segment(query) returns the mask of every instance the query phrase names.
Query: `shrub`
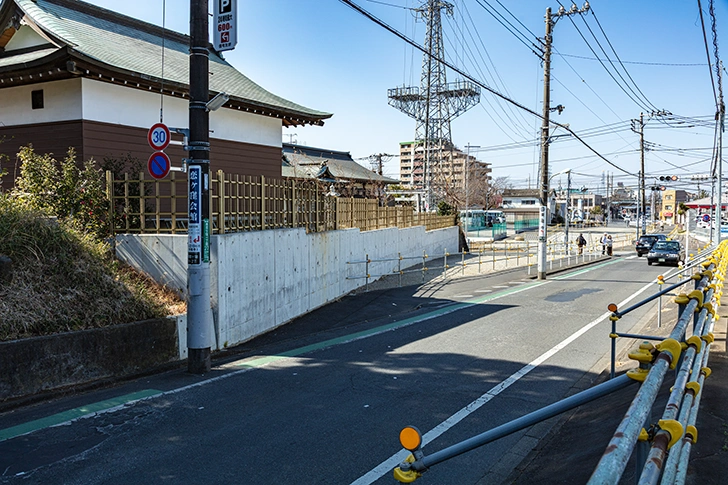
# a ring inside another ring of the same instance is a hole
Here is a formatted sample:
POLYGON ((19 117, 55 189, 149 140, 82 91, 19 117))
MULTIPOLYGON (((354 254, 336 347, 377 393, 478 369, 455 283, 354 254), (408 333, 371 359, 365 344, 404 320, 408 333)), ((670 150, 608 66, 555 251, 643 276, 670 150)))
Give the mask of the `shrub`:
POLYGON ((48 154, 40 155, 35 153, 32 146, 21 147, 18 157, 22 163, 20 173, 12 194, 24 202, 29 209, 38 210, 65 220, 71 221, 80 228, 98 238, 102 238, 109 234, 108 217, 109 204, 104 189, 101 173, 95 166, 95 162, 91 159, 82 164, 77 163, 75 149, 70 148, 66 156, 60 163, 48 154))
POLYGON ((452 206, 448 203, 445 201, 440 201, 437 206, 437 214, 442 216, 454 214, 454 210, 452 206))
POLYGON ((79 229, 74 219, 53 219, 47 210, 29 208, 28 203, 0 193, 0 253, 9 256, 13 261, 13 280, 0 288, 0 340, 5 340, 142 320, 164 316, 167 312, 161 296, 166 291, 162 288, 154 288, 144 276, 134 272, 112 259, 106 243, 79 229))

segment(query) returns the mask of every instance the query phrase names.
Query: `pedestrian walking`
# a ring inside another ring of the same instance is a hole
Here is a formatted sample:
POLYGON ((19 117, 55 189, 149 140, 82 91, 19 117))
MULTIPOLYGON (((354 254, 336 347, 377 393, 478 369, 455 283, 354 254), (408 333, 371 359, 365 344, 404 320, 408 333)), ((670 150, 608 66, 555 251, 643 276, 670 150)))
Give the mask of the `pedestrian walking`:
POLYGON ((603 256, 606 252, 607 243, 608 239, 608 234, 605 232, 601 238, 600 241, 601 246, 602 244, 602 254, 603 256))
POLYGON ((607 236, 606 246, 607 254, 608 256, 612 256, 613 250, 613 243, 612 236, 610 235, 607 236))
POLYGON ((580 233, 577 239, 578 253, 579 255, 583 254, 583 252, 584 248, 587 243, 587 242, 582 233, 580 233))

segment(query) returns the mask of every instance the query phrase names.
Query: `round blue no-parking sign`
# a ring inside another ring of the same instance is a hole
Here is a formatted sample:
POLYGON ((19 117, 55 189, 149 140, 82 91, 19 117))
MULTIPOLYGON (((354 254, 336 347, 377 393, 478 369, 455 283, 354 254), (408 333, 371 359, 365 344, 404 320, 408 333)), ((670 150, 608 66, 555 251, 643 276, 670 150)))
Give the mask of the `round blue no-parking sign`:
POLYGON ((165 153, 160 151, 153 153, 149 159, 148 164, 148 170, 151 176, 156 179, 161 179, 167 176, 170 170, 171 166, 171 162, 169 158, 165 153))

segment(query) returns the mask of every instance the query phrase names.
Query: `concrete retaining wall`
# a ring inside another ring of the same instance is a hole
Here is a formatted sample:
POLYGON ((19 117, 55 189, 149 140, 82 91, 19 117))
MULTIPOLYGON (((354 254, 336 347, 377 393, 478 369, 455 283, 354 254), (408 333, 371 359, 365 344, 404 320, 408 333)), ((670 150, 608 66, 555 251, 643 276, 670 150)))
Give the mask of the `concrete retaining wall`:
MULTIPOLYGON (((404 229, 391 228, 364 232, 354 229, 307 234, 304 229, 285 229, 214 235, 211 239, 211 301, 215 330, 211 348, 219 349, 246 341, 340 297, 365 284, 364 278, 346 279, 365 275, 365 264, 346 264, 353 261, 363 261, 368 253, 370 259, 397 259, 399 254, 405 257, 422 255, 423 250, 430 254, 442 254, 445 249, 456 252, 458 244, 458 227, 425 231, 423 225, 404 229)), ((187 278, 187 235, 119 235, 117 239, 117 256, 145 273, 185 295, 187 278)), ((374 276, 390 274, 397 269, 398 261, 372 262, 368 272, 374 276)), ((417 264, 422 260, 409 259, 402 261, 402 268, 417 264)))
POLYGON ((0 402, 78 384, 136 374, 179 359, 177 325, 174 319, 158 319, 133 323, 0 343, 0 402))

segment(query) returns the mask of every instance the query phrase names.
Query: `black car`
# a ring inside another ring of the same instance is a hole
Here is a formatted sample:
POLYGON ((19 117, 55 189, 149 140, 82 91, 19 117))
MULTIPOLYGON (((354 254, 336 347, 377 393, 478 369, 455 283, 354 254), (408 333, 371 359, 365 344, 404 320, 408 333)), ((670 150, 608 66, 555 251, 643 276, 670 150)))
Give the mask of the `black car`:
POLYGON ((668 238, 662 234, 649 234, 641 236, 637 241, 635 246, 636 248, 637 255, 641 257, 642 255, 647 254, 656 242, 665 240, 668 238))
POLYGON ((674 241, 662 240, 655 243, 647 254, 647 261, 648 265, 655 263, 673 264, 677 267, 683 259, 683 253, 681 245, 679 241, 674 241))

